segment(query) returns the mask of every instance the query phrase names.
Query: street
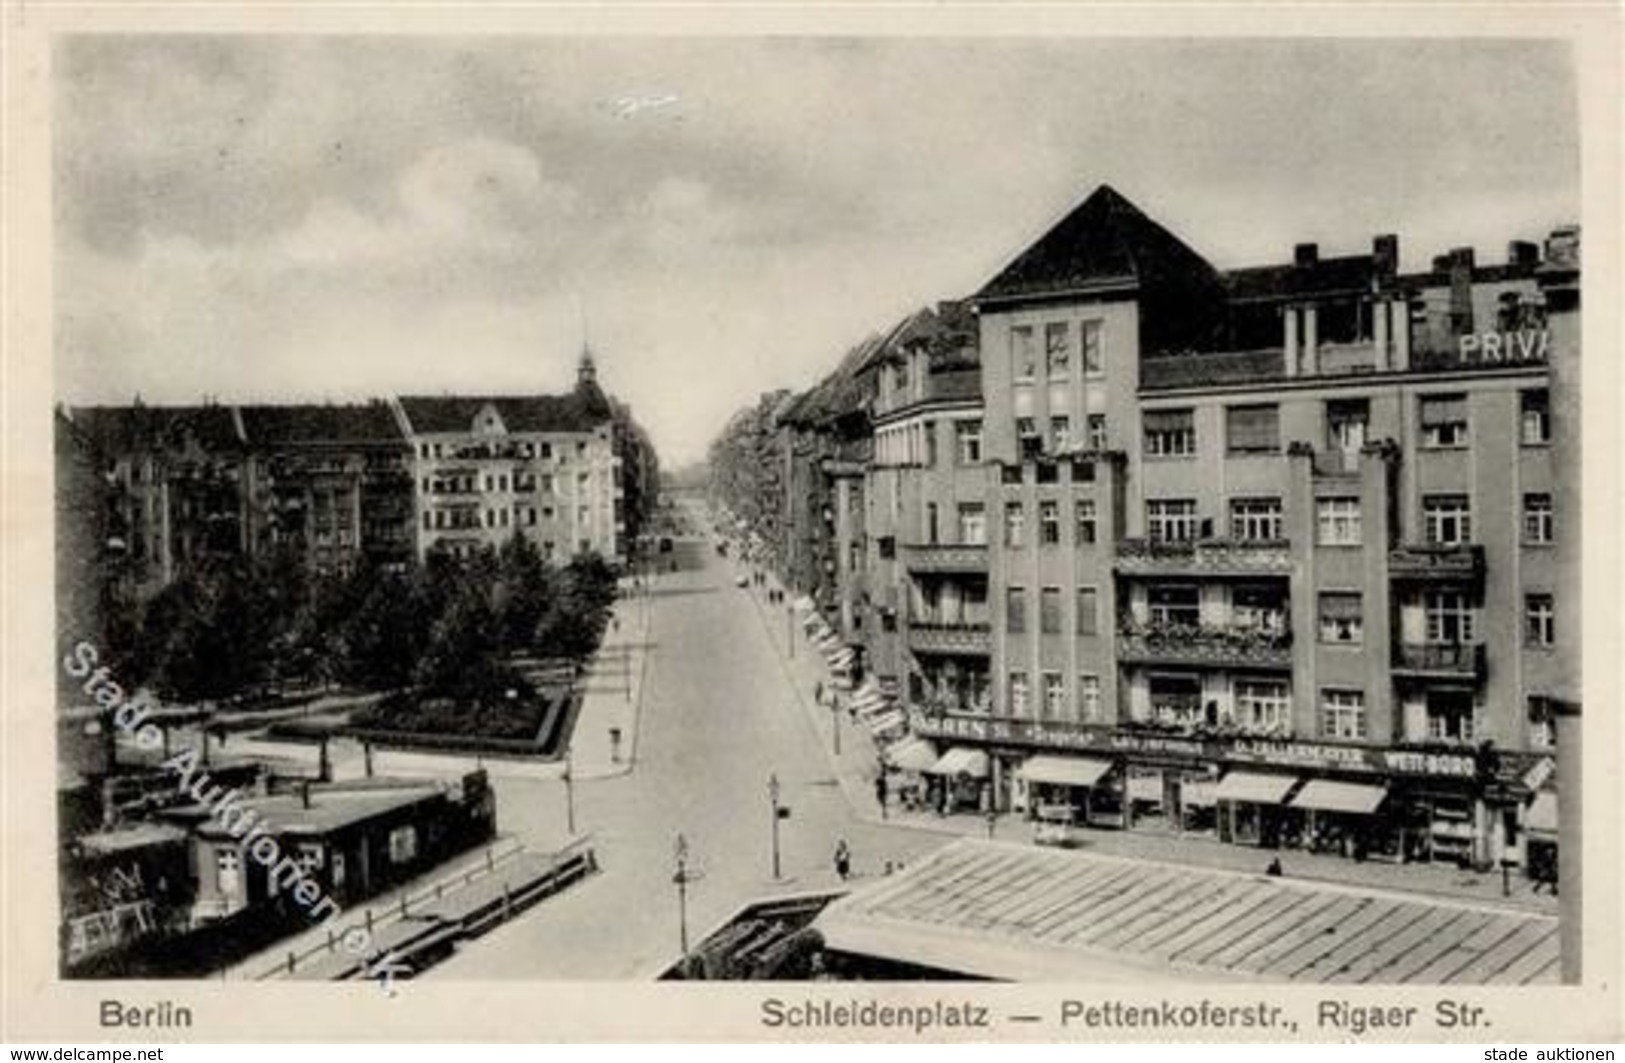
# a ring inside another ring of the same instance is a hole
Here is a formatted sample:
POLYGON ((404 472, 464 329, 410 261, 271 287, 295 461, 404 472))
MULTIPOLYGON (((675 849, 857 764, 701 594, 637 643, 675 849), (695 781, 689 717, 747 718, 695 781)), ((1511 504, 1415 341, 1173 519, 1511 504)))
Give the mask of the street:
MULTIPOLYGON (((826 750, 794 699, 793 688, 748 591, 734 586, 735 568, 701 539, 681 539, 674 545, 679 572, 660 576, 651 595, 650 642, 635 764, 631 772, 575 782, 577 829, 593 834, 603 872, 460 951, 426 978, 627 979, 652 977, 676 958, 680 944, 674 849, 680 833, 689 847, 688 927, 694 943, 747 901, 765 894, 825 889, 836 883, 832 851, 843 837, 852 849, 855 880, 879 874, 886 861, 908 860, 944 842, 928 833, 869 824, 854 816, 830 769, 826 750), (776 773, 790 817, 780 822, 782 881, 772 880, 769 778, 776 773)), ((528 836, 563 820, 561 784, 498 777, 500 829, 528 836)))

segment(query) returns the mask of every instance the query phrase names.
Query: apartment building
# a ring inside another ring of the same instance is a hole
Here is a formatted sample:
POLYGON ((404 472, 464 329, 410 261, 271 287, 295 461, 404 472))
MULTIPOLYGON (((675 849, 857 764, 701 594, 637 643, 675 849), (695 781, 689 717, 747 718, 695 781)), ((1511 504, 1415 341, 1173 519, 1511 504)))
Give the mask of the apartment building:
MULTIPOLYGON (((1023 811, 1059 806, 1093 824, 1211 831, 1234 843, 1333 849, 1368 858, 1521 861, 1552 771, 1551 704, 1577 662, 1560 595, 1575 559, 1564 553, 1552 441, 1566 426, 1550 395, 1551 366, 1578 359, 1573 303, 1546 294, 1578 270, 1578 231, 1557 231, 1544 246, 1513 242, 1504 262, 1484 266, 1465 248, 1437 258, 1425 272, 1402 272, 1397 238, 1379 235, 1368 253, 1324 258, 1304 244, 1287 263, 1224 273, 1105 186, 1014 259, 974 297, 980 328, 990 698, 942 712, 923 688, 912 702, 914 731, 937 741, 961 778, 938 789, 945 804, 966 797, 964 778, 985 779, 973 801, 1023 811)), ((888 481, 877 416, 875 487, 888 481)))
POLYGON ((419 558, 440 550, 461 558, 521 535, 535 543, 546 558, 561 560, 593 550, 617 565, 628 557, 621 503, 623 496, 614 412, 599 386, 590 354, 583 353, 575 389, 560 396, 402 396, 395 405, 410 448, 415 494, 415 546, 419 558))

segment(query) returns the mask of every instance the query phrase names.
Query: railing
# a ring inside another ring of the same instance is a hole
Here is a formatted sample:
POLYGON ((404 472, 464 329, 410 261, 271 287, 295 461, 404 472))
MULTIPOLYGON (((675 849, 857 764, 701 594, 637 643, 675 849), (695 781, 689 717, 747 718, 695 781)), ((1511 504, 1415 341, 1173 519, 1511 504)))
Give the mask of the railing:
POLYGON ((1291 634, 1259 631, 1243 628, 1172 627, 1151 628, 1127 627, 1119 632, 1118 653, 1120 660, 1152 663, 1249 666, 1291 668, 1291 634))
POLYGON ((909 626, 909 647, 917 652, 991 654, 991 631, 989 623, 932 624, 912 621, 909 626))
POLYGON ((1356 450, 1338 450, 1317 450, 1312 452, 1312 471, 1316 477, 1353 477, 1359 474, 1361 454, 1356 450))
POLYGON ((1487 657, 1485 645, 1479 644, 1401 644, 1394 645, 1393 671, 1422 676, 1441 676, 1483 678, 1487 671, 1487 657))
POLYGON ((918 572, 971 573, 986 573, 988 568, 988 550, 985 544, 917 545, 901 546, 902 561, 909 570, 918 572))
POLYGON ((1290 543, 1286 540, 1228 540, 1218 539, 1175 541, 1144 539, 1123 539, 1117 546, 1116 569, 1124 573, 1216 575, 1229 574, 1289 575, 1291 571, 1290 543))
POLYGON ((1389 561, 1390 574, 1395 578, 1416 579, 1481 579, 1485 565, 1482 545, 1429 546, 1407 545, 1390 550, 1389 561))

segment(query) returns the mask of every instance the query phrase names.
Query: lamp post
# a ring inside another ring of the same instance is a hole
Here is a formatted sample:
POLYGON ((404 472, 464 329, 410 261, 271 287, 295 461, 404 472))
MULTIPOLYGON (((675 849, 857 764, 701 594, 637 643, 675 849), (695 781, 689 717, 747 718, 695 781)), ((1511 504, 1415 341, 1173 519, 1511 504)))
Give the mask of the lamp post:
POLYGON ((768 785, 771 813, 771 849, 772 875, 775 882, 781 878, 780 836, 779 822, 789 810, 781 808, 779 801, 781 788, 776 773, 770 775, 768 785))
POLYGON ((686 913, 686 890, 691 877, 687 865, 688 845, 684 836, 679 834, 676 840, 674 852, 675 862, 675 871, 672 879, 678 890, 680 943, 682 957, 688 956, 689 946, 686 913))
POLYGON ((573 751, 567 748, 565 756, 564 771, 562 776, 565 788, 567 820, 567 828, 569 835, 573 837, 576 833, 573 769, 572 761, 573 751))
POLYGON ((832 696, 830 703, 832 719, 833 753, 838 758, 841 754, 841 713, 838 697, 832 696))
POLYGON ((787 625, 786 636, 789 658, 794 659, 795 646, 794 633, 794 609, 793 604, 787 603, 786 608, 786 617, 787 625))

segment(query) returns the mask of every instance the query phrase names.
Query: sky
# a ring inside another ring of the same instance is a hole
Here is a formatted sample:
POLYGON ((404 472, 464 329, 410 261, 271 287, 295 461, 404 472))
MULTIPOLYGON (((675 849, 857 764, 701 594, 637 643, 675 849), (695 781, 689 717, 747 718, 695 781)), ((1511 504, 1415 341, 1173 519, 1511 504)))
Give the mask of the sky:
POLYGON ((923 304, 970 294, 1098 185, 1107 182, 1223 269, 1289 260, 1294 243, 1318 241, 1323 255, 1368 251, 1372 234, 1399 233, 1403 267, 1416 269, 1450 247, 1475 245, 1480 261, 1503 262, 1507 244, 1580 219, 1576 85, 1566 45, 1532 41, 1246 41, 869 38, 484 38, 88 36, 61 38, 53 55, 56 376, 65 402, 332 401, 398 394, 549 391, 569 387, 585 335, 607 390, 630 402, 668 467, 698 459, 732 412, 768 389, 812 385, 850 348, 923 304))

